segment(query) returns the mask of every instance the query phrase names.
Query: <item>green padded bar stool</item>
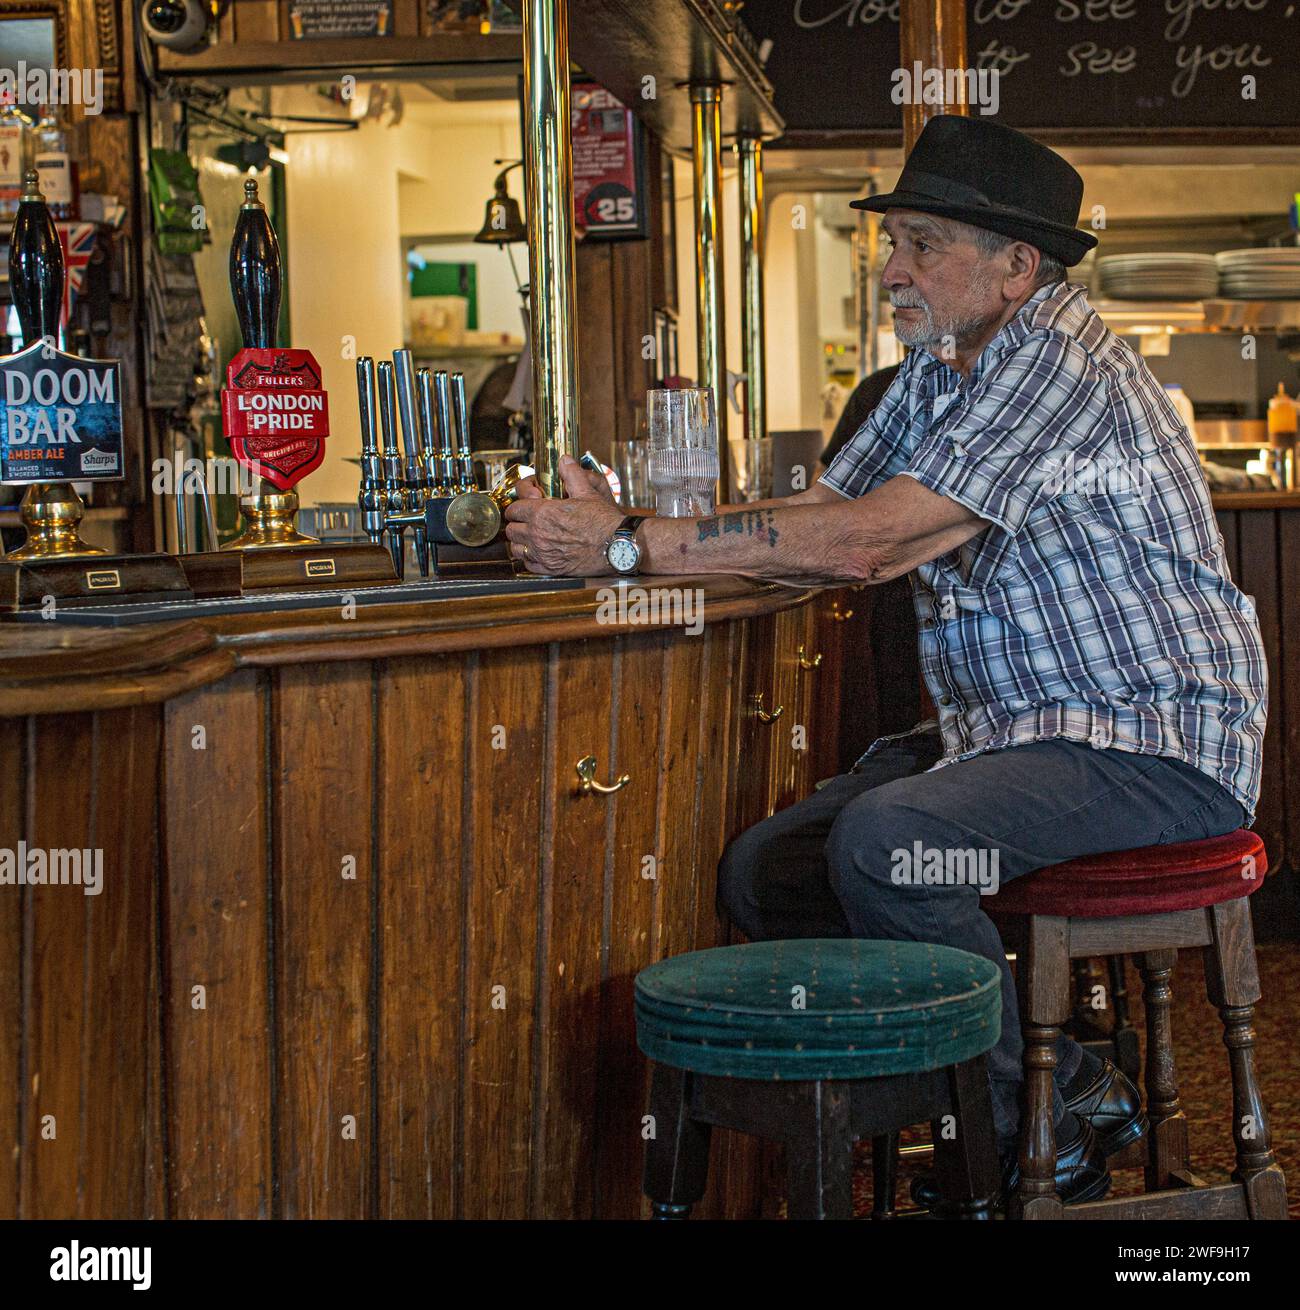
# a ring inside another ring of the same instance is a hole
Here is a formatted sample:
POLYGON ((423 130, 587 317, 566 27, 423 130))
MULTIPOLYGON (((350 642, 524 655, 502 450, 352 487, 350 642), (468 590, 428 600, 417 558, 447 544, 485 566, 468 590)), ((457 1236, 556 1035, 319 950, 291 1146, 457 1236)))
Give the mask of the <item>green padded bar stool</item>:
POLYGON ((655 1136, 648 1142, 643 1185, 657 1219, 685 1219, 706 1188, 710 1131, 715 1125, 783 1142, 787 1149, 790 1218, 851 1218, 852 1142, 889 1134, 928 1118, 933 1123, 942 1212, 953 1217, 987 1219, 999 1180, 985 1055, 1000 1036, 1000 973, 993 963, 968 952, 922 943, 840 939, 803 939, 745 944, 688 953, 654 964, 637 974, 635 992, 638 1045, 655 1064, 649 1101, 655 1136))

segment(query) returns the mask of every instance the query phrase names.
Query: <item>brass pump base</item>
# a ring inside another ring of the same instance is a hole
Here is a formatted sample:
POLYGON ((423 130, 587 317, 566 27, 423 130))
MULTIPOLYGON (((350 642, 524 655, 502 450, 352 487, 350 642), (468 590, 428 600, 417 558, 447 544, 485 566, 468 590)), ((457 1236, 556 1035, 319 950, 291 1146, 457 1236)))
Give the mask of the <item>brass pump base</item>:
POLYGON ((240 507, 246 526, 242 534, 224 546, 223 550, 238 550, 297 546, 319 544, 318 539, 297 531, 295 522, 300 500, 294 490, 280 492, 263 482, 263 489, 240 500, 240 507))
POLYGON ((25 543, 6 557, 11 560, 25 560, 60 557, 104 555, 106 551, 83 540, 78 532, 86 507, 70 482, 33 483, 25 492, 20 508, 20 518, 27 532, 25 543))

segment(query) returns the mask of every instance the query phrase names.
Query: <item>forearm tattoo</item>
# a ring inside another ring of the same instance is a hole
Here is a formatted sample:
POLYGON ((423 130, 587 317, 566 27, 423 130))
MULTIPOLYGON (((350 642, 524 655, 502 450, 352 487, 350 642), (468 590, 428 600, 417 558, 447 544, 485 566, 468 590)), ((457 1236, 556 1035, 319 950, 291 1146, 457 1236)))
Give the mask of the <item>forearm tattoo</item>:
POLYGON ((711 538, 724 538, 728 535, 735 534, 759 538, 766 541, 770 547, 775 547, 780 533, 773 524, 773 510, 759 510, 732 513, 700 519, 698 523, 698 543, 702 543, 711 538))

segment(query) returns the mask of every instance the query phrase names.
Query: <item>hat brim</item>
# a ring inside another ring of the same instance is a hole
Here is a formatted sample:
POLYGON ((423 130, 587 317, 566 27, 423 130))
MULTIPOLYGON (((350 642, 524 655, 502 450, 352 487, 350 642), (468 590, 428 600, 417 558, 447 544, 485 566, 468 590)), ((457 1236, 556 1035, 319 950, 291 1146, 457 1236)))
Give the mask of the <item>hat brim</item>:
POLYGON ((1099 243, 1095 236, 1076 227, 1067 227, 1018 210, 969 206, 944 202, 920 192, 896 191, 851 201, 850 208, 882 213, 890 209, 907 209, 953 219, 1026 242, 1059 259, 1067 266, 1074 266, 1099 243))

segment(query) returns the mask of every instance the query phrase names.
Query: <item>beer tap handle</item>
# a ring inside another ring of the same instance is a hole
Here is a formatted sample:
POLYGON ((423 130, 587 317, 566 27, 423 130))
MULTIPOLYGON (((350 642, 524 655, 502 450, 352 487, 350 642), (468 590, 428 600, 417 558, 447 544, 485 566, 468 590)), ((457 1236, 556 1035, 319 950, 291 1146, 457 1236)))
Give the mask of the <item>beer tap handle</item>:
POLYGON ((438 370, 433 374, 435 391, 439 434, 439 452, 443 475, 443 481, 450 495, 457 489, 457 475, 453 445, 450 390, 448 373, 444 370, 438 370))
MULTIPOLYGON (((428 498, 428 484, 421 457, 423 443, 420 432, 415 393, 415 378, 411 352, 406 349, 397 349, 393 353, 394 371, 397 387, 397 399, 401 422, 405 455, 407 499, 407 512, 422 513, 428 498)), ((421 576, 429 577, 429 546, 427 532, 422 522, 412 527, 421 576)))
MULTIPOLYGON (((387 515, 401 514, 406 507, 402 483, 401 458, 398 449, 392 363, 383 359, 377 366, 379 413, 383 447, 382 456, 387 515)), ((389 549, 399 578, 404 577, 404 526, 386 521, 385 526, 389 549)))
POLYGON ((460 489, 470 491, 475 490, 476 486, 474 474, 465 380, 463 373, 458 371, 451 375, 452 394, 459 442, 458 458, 457 456, 460 489))
POLYGON ((9 277, 10 297, 17 311, 24 347, 47 340, 57 345, 65 275, 64 257, 56 229, 40 189, 36 170, 28 170, 24 176, 24 185, 9 244, 9 277))
MULTIPOLYGON (((398 408, 401 423, 407 482, 411 487, 423 487, 425 480, 420 460, 421 442, 415 399, 415 378, 410 350, 398 349, 393 352, 393 363, 398 408)), ((412 510, 420 507, 412 505, 412 510)))
MULTIPOLYGON (((176 538, 176 555, 185 555, 189 553, 188 529, 188 517, 186 505, 186 493, 184 489, 184 479, 176 487, 173 497, 176 538)), ((179 433, 172 433, 175 438, 172 455, 174 467, 183 468, 186 457, 184 447, 179 433)))
POLYGON ((449 490, 443 483, 435 437, 436 428, 435 423, 431 370, 422 368, 417 371, 417 390, 422 434, 424 439, 423 459, 427 472, 432 495, 439 497, 445 496, 449 490))
POLYGON ((229 255, 229 277, 237 316, 245 347, 270 348, 276 344, 282 292, 281 257, 277 238, 264 206, 258 197, 257 181, 250 178, 245 181, 245 200, 239 211, 229 255))
POLYGON ((214 511, 212 506, 211 499, 205 479, 198 479, 198 494, 202 509, 205 534, 205 549, 209 551, 215 551, 219 549, 219 542, 214 511))
POLYGON ((358 390, 359 412, 363 456, 378 456, 377 432, 374 403, 374 359, 368 356, 360 356, 356 362, 358 390))
POLYGON ((359 412, 362 446, 359 500, 365 531, 370 540, 377 544, 382 541, 384 524, 384 505, 386 500, 376 427, 374 392, 374 362, 371 357, 363 356, 356 360, 359 412))

